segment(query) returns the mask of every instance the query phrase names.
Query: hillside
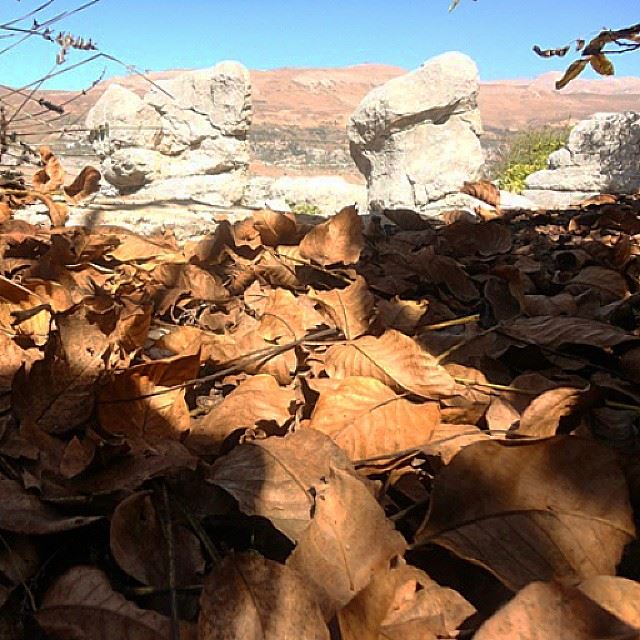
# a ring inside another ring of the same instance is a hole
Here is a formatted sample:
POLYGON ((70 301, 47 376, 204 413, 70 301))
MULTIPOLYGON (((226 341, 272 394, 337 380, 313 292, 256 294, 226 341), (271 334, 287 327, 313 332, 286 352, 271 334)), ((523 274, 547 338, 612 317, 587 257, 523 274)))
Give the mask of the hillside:
MULTIPOLYGON (((255 171, 261 173, 279 173, 283 171, 355 173, 348 152, 345 128, 349 115, 369 90, 405 72, 402 68, 376 64, 365 64, 342 68, 287 68, 265 71, 252 71, 254 114, 251 135, 255 171)), ((632 77, 595 80, 578 80, 561 92, 554 91, 553 84, 559 74, 551 72, 532 80, 509 80, 482 83, 479 101, 485 129, 485 143, 490 156, 515 132, 530 127, 569 124, 599 111, 619 111, 640 109, 640 78, 632 77)), ((37 119, 20 116, 14 127, 19 132, 39 132, 24 139, 34 146, 43 138, 60 137, 57 133, 46 136, 45 131, 59 129, 62 121, 70 130, 81 128, 84 115, 110 83, 118 82, 141 94, 150 88, 149 80, 156 81, 172 77, 180 71, 151 72, 147 79, 137 76, 109 79, 67 105, 67 116, 54 122, 54 126, 41 124, 43 119, 50 120, 52 114, 40 114, 37 119)), ((46 97, 54 103, 64 103, 74 94, 52 91, 46 97)), ((15 94, 9 99, 18 105, 23 98, 15 94)), ((83 136, 85 132, 75 131, 62 137, 83 136)), ((23 112, 37 113, 38 105, 23 112)))

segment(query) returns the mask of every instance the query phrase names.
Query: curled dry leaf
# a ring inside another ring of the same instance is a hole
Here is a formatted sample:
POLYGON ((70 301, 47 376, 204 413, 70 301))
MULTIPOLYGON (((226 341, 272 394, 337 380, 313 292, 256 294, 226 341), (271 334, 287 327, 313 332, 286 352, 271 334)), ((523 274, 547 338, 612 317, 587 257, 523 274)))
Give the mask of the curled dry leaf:
MULTIPOLYGON (((480 640, 494 640, 498 638, 517 640, 528 640, 532 638, 570 638, 574 640, 601 640, 605 638, 636 638, 640 621, 637 612, 632 617, 632 624, 619 618, 602 606, 579 586, 578 588, 557 583, 534 582, 522 589, 514 598, 482 625, 473 638, 480 640)), ((636 582, 632 588, 622 592, 626 595, 639 595, 636 582)), ((631 582, 618 578, 606 578, 611 581, 631 582)))
POLYGON ((238 501, 240 509, 248 515, 258 515, 268 518, 275 526, 292 540, 296 541, 309 525, 316 505, 315 492, 334 467, 349 470, 353 469, 343 451, 327 436, 313 429, 302 429, 283 438, 272 438, 250 442, 236 447, 228 454, 215 462, 208 476, 208 480, 224 489, 238 501))
POLYGON ((408 335, 412 334, 429 307, 428 301, 424 300, 415 301, 413 300, 403 300, 397 296, 391 300, 386 300, 382 299, 377 302, 378 319, 386 329, 395 329, 408 335))
POLYGON ((514 445, 492 441, 475 443, 463 449, 436 477, 429 514, 417 536, 418 541, 436 543, 449 549, 458 555, 488 569, 508 587, 516 590, 533 581, 554 579, 575 580, 614 573, 624 547, 635 535, 626 482, 614 453, 595 442, 571 436, 557 436, 546 440, 514 445))
POLYGON ((231 554, 207 577, 200 600, 200 613, 198 621, 198 640, 282 640, 286 638, 312 640, 329 640, 329 632, 314 597, 302 578, 295 570, 254 553, 237 555, 231 554))
MULTIPOLYGON (((171 620, 153 611, 141 609, 112 589, 106 576, 100 570, 87 566, 78 566, 71 569, 59 578, 47 592, 35 618, 44 631, 56 638, 79 640, 112 640, 116 638, 131 640, 171 640, 171 620)), ((195 640, 194 628, 185 623, 181 623, 180 640, 195 640)))
POLYGON ((397 555, 402 556, 406 546, 404 540, 385 516, 383 511, 362 480, 345 470, 332 468, 330 473, 316 487, 316 499, 315 510, 310 525, 302 534, 295 549, 286 564, 301 573, 315 594, 326 620, 330 620, 337 612, 367 586, 375 573, 388 565, 390 560, 397 555))
POLYGON ((201 453, 217 453, 224 439, 234 431, 241 428, 262 428, 271 424, 281 428, 292 416, 292 410, 295 400, 295 391, 281 387, 271 375, 259 374, 241 382, 238 386, 206 415, 194 422, 186 444, 192 449, 196 449, 201 453))
POLYGON ((253 226, 259 233, 261 242, 267 246, 276 247, 279 245, 289 245, 296 244, 299 240, 299 231, 297 222, 293 214, 276 212, 268 209, 253 212, 253 226))
POLYGON ((397 566, 378 572, 367 586, 337 615, 343 640, 435 640, 446 637, 454 637, 462 622, 476 611, 457 591, 439 585, 418 568, 399 562, 397 566))
POLYGON ((100 172, 92 166, 85 166, 71 184, 62 189, 68 201, 72 204, 76 204, 84 200, 95 193, 99 191, 101 176, 100 172))
POLYGON ((538 437, 548 437, 556 433, 561 418, 570 414, 579 404, 582 397, 581 390, 571 387, 561 387, 547 391, 536 397, 532 401, 527 407, 521 417, 520 423, 515 432, 519 435, 538 437))
MULTIPOLYGON (((141 583, 163 589, 170 585, 169 572, 170 561, 167 542, 161 514, 157 511, 151 491, 141 491, 121 501, 112 515, 109 536, 111 552, 121 569, 141 583)), ((174 548, 172 560, 175 566, 175 584, 179 587, 196 583, 204 570, 204 560, 197 537, 189 530, 171 522, 174 548)))
POLYGON ((334 289, 327 291, 312 291, 309 297, 320 302, 322 308, 335 326, 339 328, 348 340, 352 340, 361 336, 367 332, 372 320, 374 304, 374 298, 368 287, 365 279, 358 275, 355 281, 343 289, 334 289))
POLYGON ((151 445, 163 439, 179 439, 182 433, 189 429, 190 423, 189 411, 184 399, 185 391, 184 387, 172 388, 196 377, 199 369, 199 355, 195 354, 164 359, 135 366, 114 375, 100 387, 98 399, 98 417, 103 428, 110 433, 122 436, 135 445, 151 445))
POLYGON ((440 412, 437 403, 415 404, 398 395, 383 383, 373 378, 354 376, 343 380, 336 388, 320 394, 308 426, 327 434, 354 460, 364 459, 419 446, 428 442, 439 422, 440 412))
POLYGON ((375 378, 397 391, 407 391, 415 395, 428 398, 450 395, 455 387, 455 382, 448 372, 438 364, 436 358, 420 348, 416 341, 395 330, 388 330, 381 337, 365 336, 345 344, 333 345, 327 352, 324 358, 324 366, 329 376, 338 379, 344 379, 350 376, 361 376, 375 378))
POLYGON ((343 209, 329 220, 314 227, 307 234, 300 243, 300 252, 302 257, 324 266, 334 264, 352 264, 357 262, 364 246, 363 229, 362 221, 353 205, 343 209))

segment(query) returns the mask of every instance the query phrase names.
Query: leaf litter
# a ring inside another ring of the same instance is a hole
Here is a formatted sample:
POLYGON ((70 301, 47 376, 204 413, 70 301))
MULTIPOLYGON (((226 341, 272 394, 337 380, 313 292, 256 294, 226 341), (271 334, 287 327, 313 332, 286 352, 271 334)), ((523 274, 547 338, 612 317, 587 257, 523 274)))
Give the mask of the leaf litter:
MULTIPOLYGON (((323 639, 364 640, 430 638, 639 637, 640 549, 635 533, 640 511, 640 231, 638 198, 600 199, 563 212, 499 212, 487 219, 449 214, 442 224, 408 211, 388 212, 394 226, 363 220, 351 206, 318 225, 266 209, 234 225, 224 220, 202 240, 179 246, 170 234, 149 238, 115 227, 63 227, 66 216, 50 196, 64 185, 64 171, 49 156, 35 186, 49 203, 53 226, 45 230, 10 218, 32 194, 5 194, 0 236, 0 443, 0 628, 11 638, 323 639)), ((65 192, 71 205, 89 194, 98 177, 89 167, 65 192)), ((490 184, 476 183, 464 188, 499 206, 490 184)))

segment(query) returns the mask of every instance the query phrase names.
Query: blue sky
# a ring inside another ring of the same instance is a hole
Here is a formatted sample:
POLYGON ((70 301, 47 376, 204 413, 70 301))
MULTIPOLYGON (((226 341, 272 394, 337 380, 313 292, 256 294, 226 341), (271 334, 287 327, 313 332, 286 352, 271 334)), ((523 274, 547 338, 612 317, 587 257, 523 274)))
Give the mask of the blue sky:
MULTIPOLYGON (((566 66, 568 59, 541 60, 531 52, 534 43, 546 48, 560 46, 579 36, 588 38, 604 27, 617 28, 640 22, 640 0, 492 0, 462 0, 453 14, 447 11, 449 0, 105 0, 60 24, 73 33, 94 38, 102 50, 142 69, 192 68, 209 66, 223 59, 238 59, 253 70, 283 67, 344 66, 374 61, 413 69, 432 56, 447 50, 461 50, 476 59, 483 80, 531 77, 566 66)), ((55 46, 34 38, 0 58, 0 83, 16 86, 26 84, 50 70, 55 56, 55 46)), ((78 89, 88 85, 100 72, 105 62, 98 62, 53 80, 42 88, 78 89)), ((6 21, 41 4, 44 0, 1 0, 0 21, 6 21)), ((615 57, 617 75, 639 75, 640 53, 615 57)), ((57 0, 42 14, 42 19, 78 5, 81 0, 57 0)), ((106 75, 122 75, 123 69, 109 63, 106 75)), ((72 51, 70 62, 80 61, 84 54, 72 51)), ((13 41, 0 39, 0 49, 13 41)))

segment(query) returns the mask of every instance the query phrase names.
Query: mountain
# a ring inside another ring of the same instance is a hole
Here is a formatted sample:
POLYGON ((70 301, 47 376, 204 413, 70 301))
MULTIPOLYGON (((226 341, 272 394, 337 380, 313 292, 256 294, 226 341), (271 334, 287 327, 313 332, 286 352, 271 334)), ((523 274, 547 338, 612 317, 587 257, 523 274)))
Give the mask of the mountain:
MULTIPOLYGON (((286 171, 356 173, 349 156, 345 128, 349 116, 367 92, 390 79, 407 72, 402 68, 378 64, 364 64, 341 68, 288 68, 252 71, 254 113, 251 137, 255 171, 262 173, 280 173, 286 171)), ((483 82, 480 89, 479 104, 486 132, 485 141, 488 151, 493 154, 515 132, 533 127, 568 125, 600 111, 640 110, 640 77, 616 77, 597 79, 578 79, 561 91, 556 91, 553 84, 561 74, 550 72, 531 80, 521 79, 483 82)), ((181 71, 150 72, 146 77, 134 75, 106 80, 84 96, 57 91, 43 92, 49 101, 60 104, 77 95, 65 108, 68 113, 62 120, 71 129, 81 127, 85 113, 111 83, 117 82, 141 94, 149 89, 150 83, 173 77, 181 71)), ((50 118, 52 114, 40 114, 37 120, 26 118, 25 113, 35 113, 31 105, 14 123, 15 128, 24 131, 41 131, 40 138, 49 139, 40 120, 50 118)), ((23 99, 18 93, 7 100, 18 105, 23 99)), ((24 140, 37 147, 37 136, 30 136, 24 140)), ((0 90, 0 99, 8 92, 0 90)))

